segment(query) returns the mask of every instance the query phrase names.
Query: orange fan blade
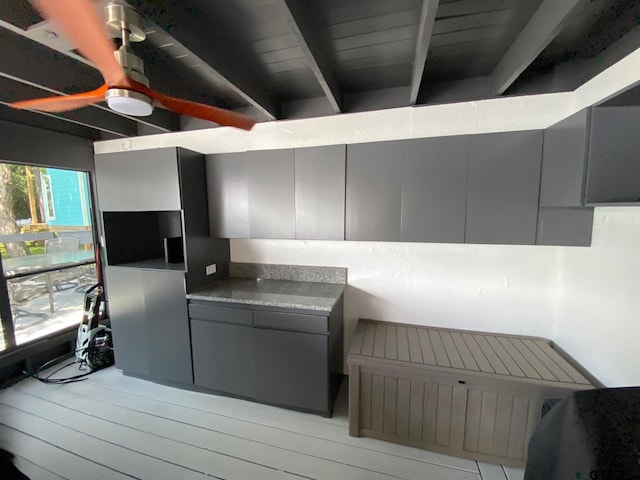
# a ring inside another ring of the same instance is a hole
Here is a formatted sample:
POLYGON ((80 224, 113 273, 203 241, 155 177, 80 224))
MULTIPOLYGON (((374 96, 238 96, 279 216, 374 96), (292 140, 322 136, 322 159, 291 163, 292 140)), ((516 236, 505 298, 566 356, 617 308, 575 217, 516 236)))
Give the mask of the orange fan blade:
POLYGON ((114 57, 115 46, 105 30, 103 23, 90 0, 31 0, 36 9, 45 17, 53 21, 60 29, 63 35, 88 59, 94 63, 104 78, 106 85, 115 86, 126 83, 126 74, 114 57))
POLYGON ((18 109, 30 109, 48 112, 62 112, 79 108, 94 104, 104 100, 107 89, 107 85, 105 84, 97 89, 90 91, 77 94, 62 96, 48 97, 15 102, 8 104, 12 107, 18 109))
POLYGON ((153 99, 158 106, 176 113, 206 120, 225 126, 230 126, 250 131, 256 122, 253 118, 239 113, 199 103, 173 97, 157 92, 139 83, 129 79, 131 85, 130 89, 143 94, 153 99))

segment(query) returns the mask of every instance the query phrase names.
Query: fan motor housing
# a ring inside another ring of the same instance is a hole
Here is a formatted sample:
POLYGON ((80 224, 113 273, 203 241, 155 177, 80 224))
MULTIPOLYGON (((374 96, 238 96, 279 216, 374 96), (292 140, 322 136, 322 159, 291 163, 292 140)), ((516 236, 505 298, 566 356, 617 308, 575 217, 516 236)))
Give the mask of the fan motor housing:
POLYGON ((140 42, 146 39, 146 35, 141 26, 140 17, 134 9, 128 6, 112 2, 105 7, 105 22, 107 27, 115 38, 123 38, 123 32, 127 32, 128 41, 135 42, 140 42))

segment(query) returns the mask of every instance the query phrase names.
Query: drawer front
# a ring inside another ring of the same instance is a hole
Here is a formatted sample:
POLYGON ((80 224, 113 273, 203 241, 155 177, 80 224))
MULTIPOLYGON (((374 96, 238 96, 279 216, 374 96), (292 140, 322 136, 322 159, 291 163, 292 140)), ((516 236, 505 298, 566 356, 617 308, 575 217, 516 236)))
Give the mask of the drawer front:
POLYGON ((254 326, 259 327, 295 331, 317 333, 328 333, 328 317, 312 315, 264 311, 254 311, 254 326))
POLYGON ((251 326, 253 325, 253 318, 252 311, 247 309, 222 307, 214 305, 210 305, 195 303, 189 303, 189 317, 202 320, 240 325, 251 326))

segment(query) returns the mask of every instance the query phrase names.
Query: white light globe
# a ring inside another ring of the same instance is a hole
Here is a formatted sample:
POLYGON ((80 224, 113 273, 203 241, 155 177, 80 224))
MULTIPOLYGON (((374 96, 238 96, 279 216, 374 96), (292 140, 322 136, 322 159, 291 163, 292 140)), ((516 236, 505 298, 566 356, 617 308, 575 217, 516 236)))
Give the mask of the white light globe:
POLYGON ((109 96, 106 100, 109 107, 110 108, 116 111, 127 115, 136 116, 149 116, 153 111, 153 107, 149 102, 128 96, 109 96))

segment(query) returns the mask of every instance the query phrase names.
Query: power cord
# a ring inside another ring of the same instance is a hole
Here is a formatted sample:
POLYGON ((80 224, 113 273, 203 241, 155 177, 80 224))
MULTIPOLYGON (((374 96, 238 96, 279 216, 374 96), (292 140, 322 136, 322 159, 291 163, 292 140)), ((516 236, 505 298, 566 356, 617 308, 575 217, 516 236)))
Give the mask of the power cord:
MULTIPOLYGON (((66 364, 50 373, 45 377, 41 377, 39 374, 51 365, 56 363, 69 356, 69 352, 47 362, 31 373, 23 370, 24 374, 43 383, 50 384, 64 384, 82 381, 89 378, 87 377, 99 369, 90 370, 84 373, 64 378, 50 378, 55 374, 75 364, 79 364, 79 370, 87 367, 86 361, 75 360, 66 364)), ((72 354, 74 354, 84 349, 84 348, 73 351, 72 354)))

